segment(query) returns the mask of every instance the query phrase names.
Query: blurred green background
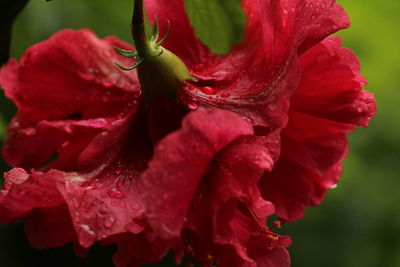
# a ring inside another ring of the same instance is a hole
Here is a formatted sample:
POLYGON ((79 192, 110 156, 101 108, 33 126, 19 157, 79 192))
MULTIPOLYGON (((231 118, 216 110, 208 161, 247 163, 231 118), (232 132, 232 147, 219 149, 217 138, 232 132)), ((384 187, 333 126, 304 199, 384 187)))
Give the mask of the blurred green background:
MULTIPOLYGON (((356 52, 360 58, 363 74, 369 81, 368 89, 376 95, 379 111, 368 129, 360 129, 350 135, 350 153, 345 162, 344 174, 337 188, 329 192, 325 201, 317 208, 309 208, 304 219, 285 226, 282 232, 292 237, 294 242, 290 250, 294 267, 312 266, 339 267, 400 267, 400 103, 400 14, 400 2, 391 0, 353 0, 351 1, 339 1, 346 9, 352 20, 352 27, 340 33, 344 40, 344 44, 356 52)), ((48 38, 53 33, 64 28, 91 28, 100 36, 115 35, 130 42, 129 25, 131 5, 131 0, 108 1, 104 0, 60 0, 49 2, 32 0, 17 20, 14 29, 14 40, 12 48, 12 56, 18 58, 31 45, 48 38)), ((26 240, 21 223, 12 225, 0 225, 0 267, 86 266, 107 267, 112 265, 110 255, 115 249, 95 247, 86 259, 75 258, 71 247, 42 251, 33 250, 26 240)), ((9 121, 16 110, 1 95, 0 118, 0 139, 4 138, 5 123, 9 121)), ((164 263, 153 266, 173 266, 171 257, 167 257, 164 263)), ((2 162, 0 167, 5 171, 9 168, 2 162)))

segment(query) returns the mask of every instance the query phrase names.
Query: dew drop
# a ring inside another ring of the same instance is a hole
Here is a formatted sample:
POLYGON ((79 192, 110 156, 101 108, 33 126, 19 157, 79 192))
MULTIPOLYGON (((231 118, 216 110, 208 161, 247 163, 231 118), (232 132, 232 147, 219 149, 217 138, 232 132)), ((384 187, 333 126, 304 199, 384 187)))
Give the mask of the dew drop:
POLYGON ((139 210, 141 208, 141 204, 137 202, 135 202, 131 204, 131 208, 137 210, 139 210))
POLYGON ((12 184, 7 182, 6 182, 3 187, 4 187, 4 190, 9 190, 12 186, 12 184))
POLYGON ((110 198, 121 199, 123 199, 125 197, 124 193, 120 191, 115 189, 112 189, 107 192, 107 193, 110 198))
POLYGON ((328 53, 323 53, 319 55, 316 59, 316 61, 319 63, 327 60, 332 57, 331 56, 329 53, 328 53))
POLYGON ((201 90, 204 94, 211 95, 215 95, 216 93, 216 92, 213 88, 209 87, 202 87, 201 90))
POLYGON ((194 110, 195 110, 200 106, 195 102, 189 102, 187 105, 189 109, 194 110))
POLYGON ((119 180, 118 180, 116 184, 117 187, 120 188, 125 184, 125 180, 123 179, 119 180))
POLYGON ((105 87, 109 87, 113 86, 113 82, 109 81, 103 81, 102 83, 105 87))
POLYGON ((73 199, 71 204, 73 204, 71 205, 75 208, 79 208, 80 206, 80 204, 78 200, 77 199, 73 199))
POLYGON ((95 234, 95 232, 90 228, 91 227, 85 224, 82 224, 80 225, 81 227, 87 234, 92 235, 94 236, 95 234))
POLYGON ((25 131, 25 132, 27 136, 31 136, 35 134, 36 132, 34 128, 27 128, 25 131))
POLYGON ((112 217, 110 217, 106 219, 104 223, 104 227, 109 228, 110 228, 114 225, 115 219, 112 217))
POLYGON ((225 92, 221 94, 222 99, 223 98, 226 98, 230 96, 230 94, 225 92))

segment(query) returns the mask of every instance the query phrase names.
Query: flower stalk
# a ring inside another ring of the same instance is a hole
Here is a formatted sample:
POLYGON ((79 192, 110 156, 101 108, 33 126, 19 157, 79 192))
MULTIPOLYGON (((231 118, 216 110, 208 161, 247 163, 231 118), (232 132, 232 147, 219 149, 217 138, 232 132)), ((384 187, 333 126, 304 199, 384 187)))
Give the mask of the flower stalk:
POLYGON ((137 68, 141 89, 144 93, 147 103, 156 97, 170 97, 176 100, 176 93, 180 86, 181 82, 194 79, 189 73, 188 69, 181 59, 168 50, 161 46, 167 38, 170 31, 170 27, 169 22, 166 35, 158 42, 160 32, 157 18, 154 23, 152 37, 148 39, 145 31, 144 18, 144 11, 143 0, 135 0, 134 5, 131 27, 131 31, 136 51, 131 51, 125 50, 115 47, 115 50, 121 55, 128 58, 135 58, 136 60, 132 66, 126 68, 117 64, 122 70, 130 70, 137 68))
POLYGON ((145 30, 144 17, 144 13, 143 0, 135 0, 134 3, 133 13, 131 25, 131 30, 132 36, 138 56, 142 58, 151 57, 157 56, 161 52, 159 46, 157 50, 153 48, 157 48, 151 45, 151 41, 148 40, 145 30))

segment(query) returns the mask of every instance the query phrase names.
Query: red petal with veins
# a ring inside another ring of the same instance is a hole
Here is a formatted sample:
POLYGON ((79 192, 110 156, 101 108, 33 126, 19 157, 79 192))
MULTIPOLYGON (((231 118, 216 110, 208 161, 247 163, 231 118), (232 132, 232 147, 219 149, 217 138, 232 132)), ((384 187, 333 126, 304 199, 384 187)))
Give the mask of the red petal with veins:
MULTIPOLYGON (((48 229, 50 234, 56 234, 49 240, 53 240, 59 235, 52 226, 48 227, 29 223, 30 217, 28 213, 35 209, 40 209, 38 214, 47 212, 49 217, 42 217, 44 223, 51 222, 50 217, 59 214, 59 210, 50 208, 67 204, 74 229, 80 245, 87 248, 97 241, 103 240, 111 236, 128 232, 136 234, 142 232, 146 225, 139 221, 143 211, 143 204, 140 196, 141 186, 137 175, 146 167, 146 162, 151 152, 151 141, 146 135, 147 131, 141 131, 144 118, 133 119, 130 115, 115 129, 93 139, 91 144, 86 149, 91 153, 91 146, 97 147, 99 143, 112 137, 116 137, 118 141, 115 146, 110 149, 96 168, 90 171, 72 172, 64 172, 52 170, 46 173, 35 172, 29 175, 24 170, 15 168, 6 177, 7 185, 0 198, 1 216, 1 221, 11 221, 21 217, 29 216, 28 229, 34 232, 29 234, 38 246, 46 246, 52 244, 44 239, 42 244, 36 237, 36 233, 48 229), (131 128, 132 124, 139 128, 131 128)), ((55 245, 61 243, 51 243, 55 245)))
POLYGON ((254 226, 249 218, 238 212, 234 217, 235 218, 222 225, 224 231, 219 232, 220 235, 219 242, 226 245, 223 249, 226 253, 221 253, 223 257, 220 262, 220 266, 257 267, 290 267, 290 256, 285 248, 291 244, 290 238, 277 235, 270 232, 266 232, 259 235, 257 227, 254 226), (273 238, 277 238, 275 242, 270 240, 265 236, 272 236, 273 238), (233 251, 230 247, 234 247, 233 251))
POLYGON ((346 135, 358 125, 365 127, 375 111, 374 96, 360 89, 366 82, 359 74, 358 61, 350 51, 342 48, 337 37, 320 41, 331 33, 348 26, 349 22, 342 8, 332 0, 243 0, 248 19, 244 44, 236 46, 228 56, 215 56, 196 38, 185 14, 183 0, 146 0, 150 21, 158 14, 162 32, 166 31, 166 20, 170 18, 172 31, 164 46, 185 60, 198 82, 184 82, 178 93, 182 104, 195 111, 185 117, 181 128, 176 130, 186 111, 175 103, 159 101, 146 106, 138 105, 140 95, 137 79, 133 72, 124 72, 114 66, 115 60, 126 66, 130 61, 117 55, 111 46, 130 47, 111 37, 100 41, 88 30, 74 31, 66 30, 29 49, 19 63, 12 59, 0 72, 0 83, 6 94, 18 106, 18 113, 10 128, 11 135, 3 149, 6 160, 15 166, 42 168, 42 172, 34 171, 30 174, 22 169, 16 168, 7 173, 5 187, 0 194, 0 221, 7 222, 26 217, 28 237, 36 247, 45 248, 74 242, 85 248, 97 241, 118 245, 119 250, 114 259, 118 266, 125 267, 158 261, 170 247, 192 257, 205 266, 211 265, 214 259, 223 267, 285 267, 291 265, 286 248, 291 239, 275 234, 264 227, 266 218, 274 212, 286 221, 302 217, 304 207, 319 204, 328 189, 337 183, 341 170, 341 161, 347 153, 346 135), (60 156, 45 167, 46 162, 55 154, 60 156))
POLYGON ((156 145, 154 154, 148 168, 141 176, 144 185, 143 196, 146 203, 146 215, 149 222, 156 232, 166 238, 179 236, 184 220, 202 177, 207 173, 210 163, 217 152, 236 138, 242 135, 252 134, 252 128, 249 123, 233 113, 221 110, 201 110, 189 114, 182 122, 182 128, 166 137, 156 145))
POLYGON ((306 1, 302 0, 284 1, 243 1, 248 20, 245 40, 243 44, 236 46, 228 56, 219 56, 208 55, 194 36, 192 28, 184 12, 183 1, 176 0, 167 2, 155 1, 147 1, 151 17, 159 13, 164 15, 163 19, 172 18, 171 25, 177 27, 173 42, 165 44, 167 48, 182 57, 198 61, 195 65, 189 64, 190 71, 201 81, 194 83, 188 83, 182 87, 180 94, 181 101, 187 105, 189 109, 193 107, 215 107, 227 109, 237 113, 251 120, 256 125, 278 128, 283 128, 286 124, 288 119, 286 113, 289 107, 289 98, 297 86, 300 76, 298 71, 297 52, 302 52, 330 34, 349 25, 347 16, 341 7, 332 0, 320 1, 306 1))
POLYGON ((52 207, 58 206, 64 203, 64 201, 61 195, 56 188, 56 183, 63 179, 63 172, 54 170, 44 173, 34 171, 32 174, 28 174, 25 170, 19 168, 15 168, 4 174, 5 181, 4 184, 4 189, 0 193, 0 222, 11 222, 31 212, 33 208, 52 207))
POLYGON ((374 114, 376 109, 373 95, 361 89, 366 83, 364 78, 359 75, 359 62, 353 53, 347 49, 341 48, 340 37, 331 37, 311 49, 301 57, 302 67, 302 80, 298 89, 291 100, 292 105, 289 113, 290 121, 282 133, 282 151, 281 156, 273 172, 265 175, 260 185, 264 197, 276 204, 276 214, 283 219, 289 221, 298 219, 304 215, 304 206, 315 206, 321 202, 327 190, 337 184, 342 169, 341 161, 347 154, 347 145, 346 134, 352 131, 357 125, 365 127, 374 114))
POLYGON ((88 30, 73 31, 69 30, 63 30, 53 36, 48 40, 33 46, 23 55, 19 63, 15 60, 11 60, 0 72, 0 84, 5 91, 6 96, 12 100, 18 108, 18 112, 9 129, 11 136, 6 142, 3 150, 5 159, 14 166, 20 166, 25 168, 40 167, 54 154, 58 152, 63 144, 63 150, 68 150, 69 160, 73 160, 94 136, 107 129, 109 125, 127 111, 131 112, 139 95, 138 81, 135 75, 122 71, 113 64, 117 61, 122 61, 127 64, 126 60, 115 53, 113 49, 114 45, 129 47, 111 36, 102 41, 88 30))
POLYGON ((192 203, 191 209, 186 221, 185 230, 182 235, 182 239, 193 247, 193 253, 192 257, 205 266, 210 263, 210 257, 216 261, 219 266, 271 266, 263 264, 269 260, 278 266, 287 266, 289 259, 288 254, 284 248, 290 244, 290 240, 285 237, 279 236, 265 229, 266 218, 274 213, 274 205, 262 198, 258 186, 258 182, 263 173, 271 170, 279 152, 279 136, 274 134, 268 137, 245 136, 237 139, 216 155, 210 169, 199 186, 197 196, 192 203), (273 256, 283 254, 281 258, 273 256))
POLYGON ((325 40, 312 49, 307 52, 301 57, 302 69, 302 80, 298 89, 291 100, 292 105, 291 109, 315 117, 346 124, 351 129, 351 125, 357 125, 366 127, 376 111, 376 106, 374 97, 371 93, 360 89, 368 83, 360 74, 360 66, 357 58, 351 50, 341 47, 341 41, 340 37, 332 37, 325 40))

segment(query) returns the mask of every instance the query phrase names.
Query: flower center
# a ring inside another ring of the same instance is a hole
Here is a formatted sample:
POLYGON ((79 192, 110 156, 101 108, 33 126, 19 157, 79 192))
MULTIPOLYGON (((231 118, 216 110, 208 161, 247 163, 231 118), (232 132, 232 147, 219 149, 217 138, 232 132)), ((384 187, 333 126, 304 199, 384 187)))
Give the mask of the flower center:
POLYGON ((115 47, 116 51, 122 56, 136 59, 135 63, 130 67, 126 68, 118 65, 121 69, 130 70, 137 68, 137 71, 141 88, 145 96, 147 104, 157 97, 170 97, 176 100, 176 93, 180 86, 181 82, 193 79, 182 60, 170 51, 161 46, 168 36, 169 28, 167 33, 159 42, 159 26, 157 20, 154 22, 153 33, 150 39, 146 35, 144 23, 144 15, 143 0, 136 0, 134 3, 134 8, 131 27, 131 30, 136 50, 132 51, 123 50, 115 47))

